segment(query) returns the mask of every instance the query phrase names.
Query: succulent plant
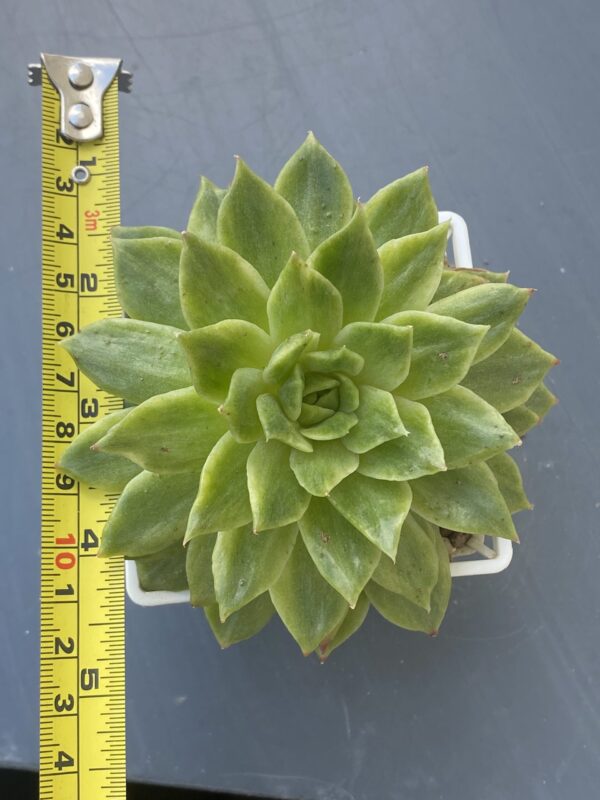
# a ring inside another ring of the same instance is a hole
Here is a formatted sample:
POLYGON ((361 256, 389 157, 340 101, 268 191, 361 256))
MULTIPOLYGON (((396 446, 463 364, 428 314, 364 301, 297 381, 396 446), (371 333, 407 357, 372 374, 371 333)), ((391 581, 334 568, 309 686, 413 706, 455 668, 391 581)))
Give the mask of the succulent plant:
POLYGON ((348 177, 311 133, 270 187, 239 158, 230 188, 222 191, 204 177, 184 234, 156 227, 114 229, 113 238, 117 292, 126 317, 103 319, 63 342, 80 369, 103 389, 125 400, 125 408, 85 428, 63 454, 60 468, 80 481, 121 493, 103 533, 100 555, 135 559, 142 589, 190 589, 192 605, 202 606, 218 641, 224 646, 254 635, 277 613, 304 653, 316 651, 323 659, 360 627, 371 604, 390 622, 408 629, 436 633, 447 607, 451 585, 448 550, 440 529, 518 539, 511 514, 530 507, 517 465, 507 453, 556 401, 541 381, 556 359, 514 327, 532 292, 507 283, 507 273, 450 268, 444 260, 449 225, 440 223, 425 168, 385 186, 364 204, 355 201, 348 177))

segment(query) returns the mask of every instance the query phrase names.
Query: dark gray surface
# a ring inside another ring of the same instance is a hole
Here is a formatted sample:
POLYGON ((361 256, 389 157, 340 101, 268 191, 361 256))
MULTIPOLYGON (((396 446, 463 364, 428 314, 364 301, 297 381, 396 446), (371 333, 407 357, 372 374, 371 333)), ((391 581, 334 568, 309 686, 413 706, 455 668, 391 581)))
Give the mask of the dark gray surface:
POLYGON ((517 518, 523 541, 508 572, 497 576, 458 579, 443 631, 437 641, 393 629, 372 612, 362 631, 324 667, 303 657, 278 623, 257 639, 221 654, 199 613, 184 607, 127 610, 129 776, 174 784, 258 792, 277 797, 346 800, 505 800, 587 800, 597 795, 600 778, 599 627, 600 611, 598 407, 600 365, 598 307, 600 177, 598 92, 600 7, 595 0, 396 2, 292 2, 81 2, 4 0, 0 9, 0 210, 1 296, 3 589, 0 605, 0 762, 33 767, 37 757, 37 710, 39 395, 39 94, 25 85, 25 64, 41 51, 122 56, 135 74, 135 94, 122 100, 122 214, 124 223, 183 226, 200 171, 226 184, 237 152, 269 180, 311 127, 348 170, 356 192, 366 199, 380 184, 428 162, 439 206, 461 212, 469 222, 475 259, 499 270, 512 269, 514 282, 540 289, 525 313, 523 328, 564 360, 549 381, 562 400, 541 429, 532 432, 520 457, 535 511, 517 518))

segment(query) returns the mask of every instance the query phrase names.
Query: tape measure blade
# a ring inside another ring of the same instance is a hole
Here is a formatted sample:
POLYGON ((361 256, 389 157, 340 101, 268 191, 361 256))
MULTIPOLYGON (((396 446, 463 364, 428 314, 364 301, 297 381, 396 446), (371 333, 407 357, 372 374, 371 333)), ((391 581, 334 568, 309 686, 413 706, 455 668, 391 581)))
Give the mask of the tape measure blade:
POLYGON ((46 800, 124 800, 126 795, 125 756, 125 649, 123 560, 96 558, 103 525, 116 498, 100 490, 83 487, 55 468, 63 451, 80 431, 120 403, 96 387, 77 368, 58 342, 95 320, 119 314, 112 267, 110 229, 120 221, 117 81, 112 84, 104 97, 104 137, 96 142, 76 144, 61 136, 59 128, 59 96, 42 68, 42 492, 40 716, 40 797, 46 800), (92 178, 82 185, 73 180, 71 172, 79 163, 87 166, 92 178))

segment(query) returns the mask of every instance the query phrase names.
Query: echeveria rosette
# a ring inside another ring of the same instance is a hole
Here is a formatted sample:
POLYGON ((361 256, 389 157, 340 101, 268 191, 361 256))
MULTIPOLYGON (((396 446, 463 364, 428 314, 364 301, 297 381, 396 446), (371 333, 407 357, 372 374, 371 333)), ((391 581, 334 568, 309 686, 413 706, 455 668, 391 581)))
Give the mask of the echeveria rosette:
POLYGON ((64 454, 60 468, 78 479, 122 493, 103 533, 101 554, 135 558, 143 589, 190 589, 192 604, 202 606, 218 641, 224 646, 256 634, 276 612, 306 654, 316 650, 323 659, 361 625, 371 604, 395 625, 430 633, 437 631, 448 603, 450 584, 448 549, 439 529, 517 539, 511 514, 529 506, 516 464, 507 453, 555 402, 542 380, 555 359, 514 327, 531 294, 506 282, 507 274, 448 268, 444 263, 448 226, 440 223, 424 168, 381 189, 364 205, 356 202, 346 174, 311 134, 282 170, 273 189, 239 159, 231 187, 223 191, 204 178, 184 234, 162 228, 118 228, 113 235, 117 291, 127 317, 96 322, 64 343, 82 371, 101 387, 133 405, 88 427, 64 454))

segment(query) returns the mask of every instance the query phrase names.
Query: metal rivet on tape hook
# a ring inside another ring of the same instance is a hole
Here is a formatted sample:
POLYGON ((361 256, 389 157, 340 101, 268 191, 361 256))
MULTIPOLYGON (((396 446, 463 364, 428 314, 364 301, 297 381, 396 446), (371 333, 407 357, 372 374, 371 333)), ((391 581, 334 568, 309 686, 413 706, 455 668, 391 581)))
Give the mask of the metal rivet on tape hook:
MULTIPOLYGON (((78 142, 92 141, 101 138, 103 131, 102 102, 105 92, 117 76, 119 91, 130 92, 132 75, 122 69, 122 60, 101 58, 96 59, 72 57, 42 53, 41 59, 50 80, 59 93, 61 102, 60 121, 60 131, 66 137, 78 142)), ((28 82, 32 85, 41 85, 41 64, 30 64, 28 71, 28 82)))

